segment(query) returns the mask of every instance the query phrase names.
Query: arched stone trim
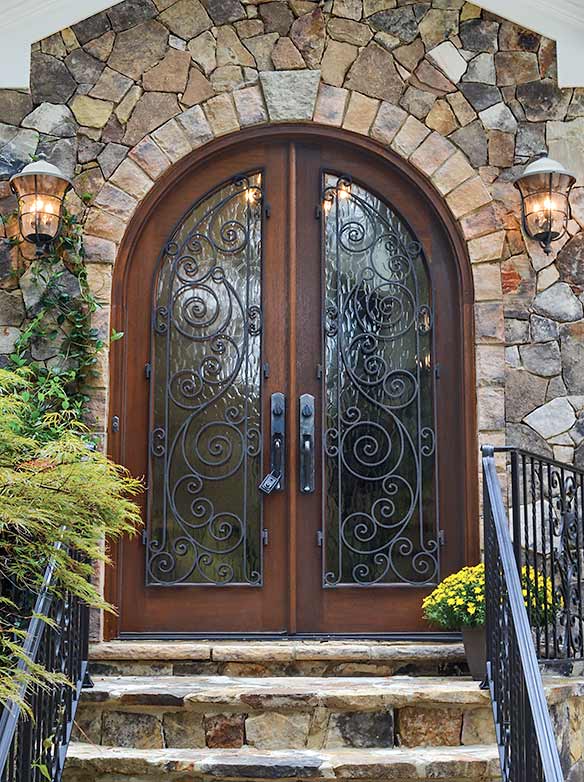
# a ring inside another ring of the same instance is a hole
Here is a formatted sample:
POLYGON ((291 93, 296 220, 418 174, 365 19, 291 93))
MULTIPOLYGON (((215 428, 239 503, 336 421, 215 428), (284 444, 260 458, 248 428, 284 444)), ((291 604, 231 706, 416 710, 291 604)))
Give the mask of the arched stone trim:
MULTIPOLYGON (((115 264, 121 243, 129 230, 137 207, 154 188, 161 187, 172 165, 187 165, 190 154, 214 140, 248 127, 272 125, 278 122, 303 122, 343 129, 374 140, 400 157, 429 182, 442 200, 466 247, 474 289, 476 388, 479 440, 502 444, 505 440, 505 349, 503 299, 500 262, 504 252, 505 230, 498 220, 491 194, 462 151, 438 132, 429 130, 422 122, 395 105, 319 82, 319 71, 262 72, 261 83, 232 93, 224 93, 178 114, 136 144, 97 194, 85 222, 87 260, 90 265, 90 278, 101 287, 103 301, 110 301, 111 273, 102 266, 115 264)), ((107 430, 108 397, 107 368, 104 360, 103 391, 93 399, 95 421, 103 432, 107 430)), ((108 321, 109 312, 105 307, 102 316, 108 321)))

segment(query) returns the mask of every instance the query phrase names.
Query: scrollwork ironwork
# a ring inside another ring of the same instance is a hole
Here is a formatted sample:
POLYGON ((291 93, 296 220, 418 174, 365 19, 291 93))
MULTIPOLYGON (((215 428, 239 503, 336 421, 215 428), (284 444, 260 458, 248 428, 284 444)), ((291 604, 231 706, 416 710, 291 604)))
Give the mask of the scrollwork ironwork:
POLYGON ((435 583, 439 576, 435 474, 436 450, 433 375, 431 371, 433 321, 430 282, 421 247, 391 208, 346 176, 325 175, 323 197, 324 307, 324 513, 323 586, 328 587, 435 583))
POLYGON ((261 458, 261 384, 260 365, 262 328, 261 278, 262 177, 260 172, 235 177, 209 192, 185 216, 165 245, 155 276, 152 309, 152 393, 150 433, 150 479, 146 578, 149 585, 262 585, 261 501, 256 490, 261 458))
POLYGON ((557 661, 584 658, 584 574, 582 519, 584 515, 584 473, 575 467, 517 450, 511 452, 511 469, 514 533, 525 570, 525 589, 536 648, 541 659, 557 661))

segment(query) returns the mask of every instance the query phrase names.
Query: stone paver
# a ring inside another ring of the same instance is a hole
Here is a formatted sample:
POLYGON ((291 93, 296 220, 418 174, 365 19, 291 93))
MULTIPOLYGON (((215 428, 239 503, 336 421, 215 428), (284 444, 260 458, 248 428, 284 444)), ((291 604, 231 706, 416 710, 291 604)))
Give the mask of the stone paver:
POLYGON ((141 780, 159 780, 163 774, 165 780, 184 780, 186 774, 192 782, 198 782, 205 774, 205 779, 256 780, 272 780, 290 778, 297 780, 382 779, 424 780, 435 778, 435 764, 440 764, 440 779, 498 779, 500 774, 496 747, 438 748, 409 750, 405 749, 368 749, 366 753, 361 749, 350 749, 327 751, 294 750, 282 751, 261 751, 249 749, 225 750, 133 750, 117 748, 105 748, 74 744, 70 749, 64 777, 65 782, 80 782, 87 779, 88 773, 95 782, 110 779, 110 775, 128 774, 141 780))
POLYGON ((189 660, 246 661, 255 662, 269 660, 276 662, 290 662, 296 660, 360 661, 367 660, 381 660, 413 663, 417 660, 438 660, 442 662, 460 662, 464 660, 464 651, 461 644, 451 643, 396 643, 380 641, 357 642, 353 641, 316 642, 304 641, 290 641, 264 642, 242 641, 235 643, 227 641, 192 642, 170 641, 160 642, 113 641, 94 644, 90 646, 90 659, 94 661, 118 660, 189 660))
MULTIPOLYGON (((341 678, 301 677, 265 677, 261 678, 216 676, 168 676, 148 677, 132 676, 124 677, 94 677, 94 688, 84 693, 84 701, 105 704, 109 707, 146 705, 151 706, 185 706, 192 708, 199 704, 214 704, 216 708, 237 707, 254 710, 276 710, 283 707, 308 706, 323 706, 338 710, 352 709, 377 710, 388 706, 399 708, 413 704, 457 704, 465 706, 483 706, 489 702, 488 694, 479 688, 477 683, 466 677, 414 677, 410 676, 341 678)), ((566 679, 558 677, 545 682, 549 701, 554 703, 566 698, 584 696, 584 678, 566 679)))

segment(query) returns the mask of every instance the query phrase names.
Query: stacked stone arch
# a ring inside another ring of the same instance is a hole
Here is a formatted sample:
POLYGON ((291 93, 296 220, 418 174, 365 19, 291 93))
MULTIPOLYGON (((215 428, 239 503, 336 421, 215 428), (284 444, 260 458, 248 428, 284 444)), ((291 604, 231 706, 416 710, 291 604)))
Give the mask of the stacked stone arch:
MULTIPOLYGON (((584 437, 579 431, 584 405, 573 365, 580 358, 582 309, 578 271, 571 262, 584 218, 581 187, 574 190, 574 218, 557 263, 522 235, 512 177, 533 154, 546 149, 562 152, 584 121, 584 106, 579 91, 557 87, 554 43, 460 0, 430 0, 399 5, 395 0, 127 0, 33 46, 31 92, 0 91, 0 177, 5 180, 40 149, 75 177, 77 194, 68 203, 84 219, 89 276, 104 305, 98 317, 104 332, 108 331, 112 272, 121 243, 138 206, 169 168, 214 140, 247 128, 286 122, 314 123, 366 136, 399 155, 430 181, 443 200, 466 243, 474 285, 475 337, 479 434, 482 440, 508 441, 571 460, 584 437), (77 196, 90 193, 89 206, 77 196)), ((8 354, 29 311, 25 290, 6 280, 5 299, 15 314, 0 314, 4 335, 0 352, 8 354)), ((95 426, 103 432, 107 427, 108 370, 105 359, 93 400, 95 426)), ((6 214, 12 207, 5 181, 0 183, 0 209, 6 214)), ((4 268, 23 263, 6 245, 3 250, 4 268)))
MULTIPOLYGON (((157 187, 157 183, 173 166, 222 136, 229 135, 235 143, 239 129, 272 126, 277 122, 298 123, 342 128, 356 135, 370 138, 399 155, 416 171, 429 180, 446 205, 452 220, 465 238, 475 291, 475 350, 479 368, 499 362, 499 378, 504 376, 504 350, 491 344, 492 321, 503 323, 499 259, 502 253, 504 232, 498 223, 490 194, 462 151, 436 131, 431 131, 411 114, 386 102, 379 103, 372 121, 362 121, 362 108, 372 99, 354 90, 347 100, 342 90, 321 83, 318 71, 283 71, 260 75, 260 83, 226 95, 213 108, 196 106, 178 114, 136 144, 97 194, 86 218, 86 248, 89 262, 115 264, 121 243, 142 200, 157 187)), ((503 426, 497 428, 484 413, 481 435, 485 440, 504 437, 503 426)), ((487 398, 478 390, 478 404, 493 406, 493 389, 503 392, 503 383, 490 387, 487 398)))

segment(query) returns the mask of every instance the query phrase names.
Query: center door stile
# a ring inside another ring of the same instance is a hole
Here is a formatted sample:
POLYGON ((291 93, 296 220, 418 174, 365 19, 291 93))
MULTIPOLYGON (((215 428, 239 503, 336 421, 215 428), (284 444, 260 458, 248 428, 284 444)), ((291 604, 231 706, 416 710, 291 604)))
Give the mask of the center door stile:
MULTIPOLYGON (((317 368, 323 363, 322 346, 322 251, 321 244, 322 226, 320 213, 321 199, 321 147, 307 143, 297 143, 296 148, 296 182, 297 186, 296 215, 297 226, 292 227, 296 240, 296 293, 292 300, 297 313, 295 350, 291 358, 296 368, 295 383, 292 384, 296 415, 299 411, 299 399, 302 394, 311 394, 315 399, 314 443, 315 475, 315 488, 313 493, 304 494, 297 491, 297 551, 296 576, 298 584, 297 609, 297 632, 312 633, 320 626, 322 607, 322 551, 317 537, 321 527, 322 501, 322 382, 317 368)), ((298 463, 300 445, 297 419, 292 435, 296 448, 296 463, 298 463)))

